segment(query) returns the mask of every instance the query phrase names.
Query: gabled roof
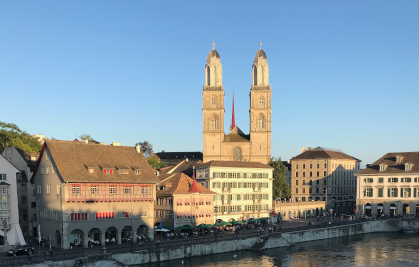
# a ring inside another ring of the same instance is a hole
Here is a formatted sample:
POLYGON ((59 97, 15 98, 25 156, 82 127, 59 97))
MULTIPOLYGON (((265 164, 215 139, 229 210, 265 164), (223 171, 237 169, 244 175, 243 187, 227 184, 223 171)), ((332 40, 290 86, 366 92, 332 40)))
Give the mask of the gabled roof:
MULTIPOLYGON (((193 193, 189 193, 193 183, 193 179, 186 175, 187 174, 179 173, 175 173, 177 174, 173 174, 160 183, 160 187, 161 186, 165 187, 168 183, 171 183, 171 187, 165 190, 161 190, 157 191, 156 196, 163 195, 176 195, 191 194, 193 193)), ((215 195, 218 194, 206 188, 200 184, 196 183, 197 188, 201 193, 199 194, 213 194, 215 195)))
POLYGON ((193 174, 192 171, 193 166, 203 163, 201 160, 195 161, 189 160, 188 158, 188 161, 184 160, 180 162, 161 169, 159 170, 161 171, 160 176, 163 174, 170 174, 182 172, 186 174, 191 176, 193 174))
POLYGON ((291 159, 292 160, 314 159, 344 159, 360 161, 359 159, 353 157, 342 152, 327 150, 308 150, 291 159))
POLYGON ((159 183, 158 179, 154 174, 150 166, 143 155, 137 153, 135 147, 117 146, 106 146, 91 144, 87 144, 82 142, 62 141, 54 141, 50 140, 45 142, 35 171, 31 179, 32 182, 38 170, 40 162, 46 149, 51 153, 51 159, 55 164, 59 174, 65 182, 85 182, 128 183, 159 183), (128 174, 120 174, 116 171, 112 174, 103 173, 102 168, 116 168, 116 166, 126 166, 132 168, 141 169, 141 174, 137 175, 131 168, 128 174), (86 166, 98 169, 93 173, 89 173, 86 166))
POLYGON ((32 157, 36 157, 37 160, 38 158, 38 153, 30 152, 28 152, 16 147, 14 147, 25 161, 26 162, 28 166, 32 166, 36 165, 36 161, 32 161, 31 159, 32 157))
POLYGON ((419 152, 397 152, 395 153, 387 153, 382 157, 372 164, 368 165, 368 167, 357 172, 356 175, 371 174, 382 174, 405 173, 407 174, 412 173, 419 173, 419 152), (405 163, 409 163, 413 164, 411 171, 405 171, 405 163), (387 164, 385 171, 380 171, 379 168, 380 164, 387 164), (402 157, 401 162, 397 163, 396 160, 397 155, 402 157))
MULTIPOLYGON (((240 134, 229 133, 229 134, 224 136, 224 142, 250 142, 250 135, 240 134)), ((239 130, 241 129, 236 128, 239 130)), ((234 131, 234 130, 235 129, 231 130, 234 131)))
POLYGON ((245 168, 258 168, 273 169, 271 166, 257 162, 234 161, 233 161, 210 161, 205 163, 199 164, 196 165, 197 169, 199 167, 226 167, 245 168))

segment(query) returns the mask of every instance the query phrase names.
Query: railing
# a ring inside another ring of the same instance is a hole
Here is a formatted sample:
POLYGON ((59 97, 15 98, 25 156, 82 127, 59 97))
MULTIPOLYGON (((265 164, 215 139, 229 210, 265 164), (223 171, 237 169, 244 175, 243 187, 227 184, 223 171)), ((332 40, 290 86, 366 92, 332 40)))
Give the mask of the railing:
MULTIPOLYGON (((80 250, 76 250, 78 251, 73 251, 58 253, 54 253, 52 256, 53 259, 50 260, 50 255, 46 255, 45 257, 42 255, 32 255, 31 258, 31 263, 41 263, 45 261, 55 261, 70 260, 74 260, 74 261, 79 257, 83 257, 84 255, 84 251, 80 250)), ((0 261, 0 266, 20 266, 28 264, 30 258, 26 255, 23 256, 19 256, 15 257, 11 256, 10 258, 1 258, 0 261)))

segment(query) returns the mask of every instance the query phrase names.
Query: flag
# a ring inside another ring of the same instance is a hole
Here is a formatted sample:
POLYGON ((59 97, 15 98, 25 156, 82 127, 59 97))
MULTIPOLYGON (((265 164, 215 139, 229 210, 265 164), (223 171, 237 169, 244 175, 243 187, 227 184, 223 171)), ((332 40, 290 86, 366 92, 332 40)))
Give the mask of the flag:
POLYGON ((40 224, 38 226, 38 237, 39 243, 41 241, 41 237, 40 224))
POLYGON ((356 204, 355 214, 358 213, 358 206, 356 204))
POLYGON ((162 229, 162 219, 161 217, 160 226, 159 224, 159 229, 162 229))

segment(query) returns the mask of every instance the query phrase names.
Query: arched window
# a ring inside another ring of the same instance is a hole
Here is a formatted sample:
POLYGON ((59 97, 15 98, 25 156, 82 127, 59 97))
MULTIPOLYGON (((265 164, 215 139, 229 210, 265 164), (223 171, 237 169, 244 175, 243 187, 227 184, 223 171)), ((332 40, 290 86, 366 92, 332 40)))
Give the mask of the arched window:
POLYGON ((261 114, 258 119, 258 128, 265 128, 265 119, 263 114, 261 114))
POLYGON ((207 70, 207 84, 209 87, 210 83, 210 68, 208 65, 207 70))
POLYGON ((210 125, 210 129, 213 130, 217 130, 218 126, 218 118, 215 114, 211 120, 210 125))
POLYGON ((216 104, 216 97, 214 96, 212 96, 211 101, 211 105, 215 106, 216 104))
POLYGON ((233 161, 241 161, 242 157, 241 149, 239 147, 235 147, 233 150, 233 161))
POLYGON ((259 106, 263 106, 264 105, 264 101, 263 97, 260 97, 259 100, 258 104, 259 106))
POLYGON ((257 85, 257 68, 255 65, 254 70, 254 85, 257 85))

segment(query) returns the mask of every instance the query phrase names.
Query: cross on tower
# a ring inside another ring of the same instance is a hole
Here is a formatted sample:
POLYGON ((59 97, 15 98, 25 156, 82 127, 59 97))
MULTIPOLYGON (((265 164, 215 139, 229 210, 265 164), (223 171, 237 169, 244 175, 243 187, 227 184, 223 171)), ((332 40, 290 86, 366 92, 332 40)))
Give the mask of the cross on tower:
POLYGON ((262 46, 261 40, 259 46, 260 46, 260 50, 261 50, 261 46, 262 46))
POLYGON ((212 48, 213 46, 212 50, 214 50, 214 47, 215 45, 213 40, 212 48))

